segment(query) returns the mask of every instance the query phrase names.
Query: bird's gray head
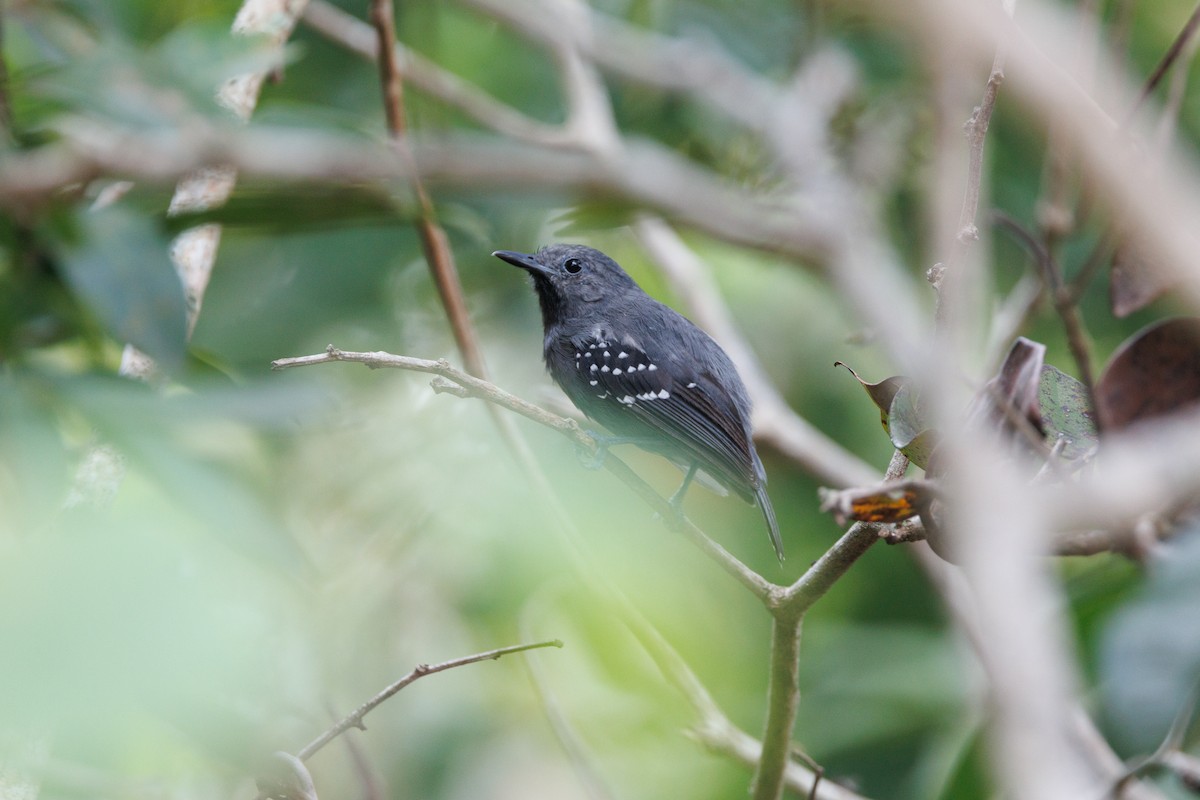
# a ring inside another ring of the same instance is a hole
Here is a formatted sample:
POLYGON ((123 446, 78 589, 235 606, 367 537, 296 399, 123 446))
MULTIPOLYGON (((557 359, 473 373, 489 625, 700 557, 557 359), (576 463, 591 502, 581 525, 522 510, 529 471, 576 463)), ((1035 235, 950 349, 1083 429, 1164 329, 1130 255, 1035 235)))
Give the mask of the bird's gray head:
POLYGON ((610 302, 630 293, 641 291, 631 277, 613 260, 599 251, 582 245, 557 244, 541 248, 536 254, 526 254, 509 251, 495 251, 493 255, 530 273, 540 302, 545 326, 549 327, 565 318, 586 313, 585 309, 595 303, 610 302))

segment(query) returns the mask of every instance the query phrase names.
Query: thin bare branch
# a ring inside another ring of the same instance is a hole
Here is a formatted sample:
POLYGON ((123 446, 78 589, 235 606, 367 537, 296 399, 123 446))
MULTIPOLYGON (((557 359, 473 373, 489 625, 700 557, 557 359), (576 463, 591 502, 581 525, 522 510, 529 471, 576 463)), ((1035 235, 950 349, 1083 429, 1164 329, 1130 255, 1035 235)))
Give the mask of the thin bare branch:
POLYGON ((1186 22, 1170 46, 1146 80, 1133 107, 1130 111, 1127 119, 1133 117, 1161 82, 1167 73, 1179 58, 1200 26, 1200 3, 1194 9, 1186 22))
POLYGON ((295 756, 301 761, 306 761, 329 743, 351 728, 364 729, 363 718, 371 711, 403 689, 420 678, 459 667, 488 660, 496 660, 506 655, 534 649, 552 647, 563 648, 563 642, 556 639, 534 643, 504 647, 432 665, 420 664, 403 677, 386 687, 300 750, 295 756))
MULTIPOLYGON (((1071 287, 1064 282, 1061 269, 1049 249, 1013 218, 1001 212, 994 212, 993 219, 1004 229, 1016 238, 1034 258, 1048 294, 1063 324, 1069 347, 1079 373, 1079 379, 1084 386, 1091 406, 1095 409, 1095 375, 1091 360, 1091 343, 1071 287)), ((1097 416, 1097 425, 1101 422, 1097 416)))
MULTIPOLYGON (((959 217, 959 231, 957 238, 959 242, 965 243, 977 238, 977 223, 982 184, 984 145, 1000 87, 1004 79, 1005 48, 1002 44, 997 47, 989 75, 980 104, 974 109, 964 128, 968 142, 969 156, 967 179, 962 208, 959 217)), ((1006 12, 1012 16, 1014 0, 1006 3, 1006 12)))
MULTIPOLYGON (((410 180, 419 209, 416 223, 426 261, 468 372, 478 377, 487 377, 487 370, 477 333, 468 313, 452 250, 445 232, 437 222, 432 202, 419 173, 414 167, 410 180)), ((413 157, 408 145, 402 76, 397 55, 393 1, 389 0, 372 0, 370 16, 377 35, 378 64, 388 131, 393 145, 403 160, 411 162, 413 157)))

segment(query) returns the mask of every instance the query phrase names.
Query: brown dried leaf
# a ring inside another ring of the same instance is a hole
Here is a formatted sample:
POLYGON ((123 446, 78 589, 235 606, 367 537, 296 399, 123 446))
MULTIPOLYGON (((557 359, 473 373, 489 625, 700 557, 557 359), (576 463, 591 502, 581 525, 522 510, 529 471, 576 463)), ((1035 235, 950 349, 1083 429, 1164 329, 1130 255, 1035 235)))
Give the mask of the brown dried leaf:
POLYGON ((879 492, 863 497, 855 498, 850 504, 848 516, 854 520, 878 523, 895 523, 914 517, 919 513, 916 504, 919 495, 913 490, 893 490, 879 492))
POLYGON ((870 487, 841 490, 820 489, 821 510, 832 513, 839 524, 844 524, 849 520, 887 524, 900 522, 920 515, 937 496, 938 490, 934 482, 919 480, 907 480, 870 487))
POLYGON ((1188 317, 1171 319, 1148 326, 1125 341, 1109 361, 1095 388, 1097 410, 1102 430, 1110 431, 1123 429, 1138 421, 1175 412, 1200 401, 1200 319, 1188 317))

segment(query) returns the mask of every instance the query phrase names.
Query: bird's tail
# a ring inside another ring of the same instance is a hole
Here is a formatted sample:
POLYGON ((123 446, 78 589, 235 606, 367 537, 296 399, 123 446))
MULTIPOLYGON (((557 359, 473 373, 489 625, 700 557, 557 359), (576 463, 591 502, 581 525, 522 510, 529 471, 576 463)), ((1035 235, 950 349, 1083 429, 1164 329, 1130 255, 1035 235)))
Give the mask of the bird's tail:
POLYGON ((780 562, 785 561, 780 532, 771 501, 766 491, 765 482, 760 482, 755 491, 757 503, 761 510, 768 526, 770 537, 777 556, 780 562))

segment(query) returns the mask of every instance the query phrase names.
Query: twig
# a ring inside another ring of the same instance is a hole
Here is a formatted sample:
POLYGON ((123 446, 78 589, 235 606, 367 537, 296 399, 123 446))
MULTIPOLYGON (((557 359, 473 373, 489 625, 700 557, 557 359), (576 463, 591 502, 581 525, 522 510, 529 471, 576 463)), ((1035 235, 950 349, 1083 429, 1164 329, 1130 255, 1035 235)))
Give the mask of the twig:
MULTIPOLYGON (((773 597, 774 606, 788 613, 804 613, 829 590, 832 586, 873 543, 879 539, 878 525, 866 523, 856 523, 795 582, 773 597)), ((905 473, 909 465, 908 458, 898 451, 895 451, 885 474, 884 482, 899 480, 905 473)))
POLYGON ((1200 15, 1200 5, 1198 5, 1179 38, 1188 37, 1177 58, 1183 62, 1173 73, 1168 88, 1167 97, 1163 105, 1162 113, 1158 121, 1154 144, 1158 153, 1165 153, 1169 147, 1177 127, 1178 119, 1186 93, 1189 76, 1189 65, 1200 42, 1188 32, 1188 25, 1194 30, 1197 24, 1197 15, 1200 15))
MULTIPOLYGON (((944 262, 933 267, 927 275, 936 293, 934 316, 935 334, 946 344, 964 340, 961 329, 966 320, 962 305, 967 296, 964 291, 969 276, 963 274, 970 251, 979 238, 977 217, 981 198, 983 180, 982 176, 986 138, 1000 87, 1005 77, 1006 43, 1002 38, 994 50, 991 68, 981 99, 963 126, 968 148, 967 174, 957 223, 952 240, 947 240, 948 229, 938 243, 948 249, 944 262), (957 302, 946 302, 950 298, 956 298, 957 302)), ((1013 16, 1015 0, 1004 0, 1003 12, 1009 19, 1013 16)))
MULTIPOLYGON (((467 371, 478 377, 487 377, 487 370, 476 332, 468 313, 452 251, 447 236, 436 220, 432 202, 418 172, 414 168, 411 182, 419 207, 417 225, 424 253, 467 371)), ((406 140, 406 126, 402 77, 397 57, 393 0, 372 0, 370 17, 377 34, 378 64, 388 129, 393 145, 404 160, 411 161, 412 155, 406 140)))
MULTIPOLYGON (((507 392, 488 381, 472 376, 453 367, 445 359, 433 360, 419 359, 382 352, 355 352, 343 351, 329 345, 324 353, 276 360, 270 366, 275 370, 340 361, 362 363, 371 368, 390 367, 436 375, 449 380, 461 387, 463 392, 453 392, 456 396, 478 398, 515 412, 564 435, 577 445, 590 450, 595 449, 595 442, 573 420, 561 417, 507 392)), ((770 596, 773 586, 709 537, 693 523, 685 518, 674 525, 677 515, 669 503, 622 461, 607 452, 602 466, 629 487, 669 524, 677 528, 720 566, 760 599, 770 596)), ((442 392, 446 388, 434 386, 442 392)))
POLYGON ((1053 304, 1063 324, 1069 347, 1079 373, 1079 377, 1086 390, 1089 401, 1093 408, 1097 407, 1095 399, 1095 376, 1091 361, 1091 344, 1071 288, 1065 284, 1060 267, 1047 247, 1040 242, 1017 221, 1003 212, 996 211, 992 213, 994 221, 1017 239, 1034 258, 1053 304))
MULTIPOLYGON (((996 50, 989 75, 980 104, 976 106, 964 127, 968 143, 969 156, 967 178, 962 207, 960 211, 958 241, 964 244, 978 237, 976 223, 981 194, 984 145, 1000 87, 1004 79, 1005 48, 1001 44, 996 50)), ((1011 1, 1006 8, 1007 14, 1012 15, 1011 1)))
POLYGON ((517 645, 493 650, 432 665, 419 665, 406 675, 382 690, 303 748, 295 755, 299 760, 306 761, 325 746, 350 728, 357 728, 365 730, 363 719, 368 713, 395 694, 420 678, 451 669, 487 660, 495 660, 505 655, 539 648, 554 647, 559 648, 563 647, 563 642, 557 639, 528 644, 517 645))
POLYGON ((1163 78, 1184 51, 1186 46, 1200 25, 1200 5, 1197 5, 1184 25, 1145 82, 1133 106, 1127 114, 1126 123, 1134 117, 1144 103, 1157 87, 1163 78))

